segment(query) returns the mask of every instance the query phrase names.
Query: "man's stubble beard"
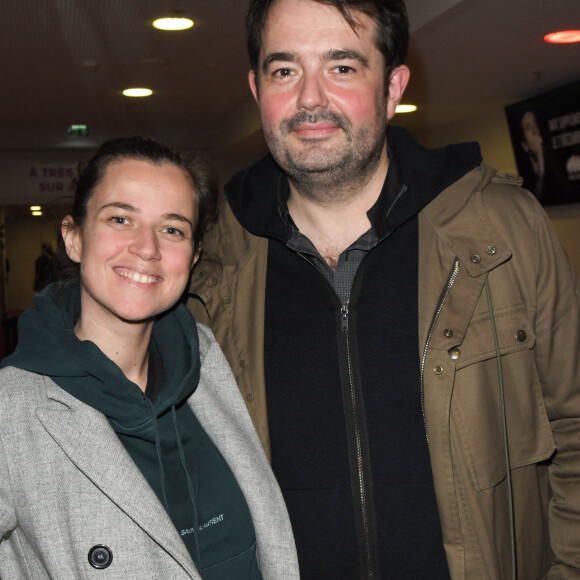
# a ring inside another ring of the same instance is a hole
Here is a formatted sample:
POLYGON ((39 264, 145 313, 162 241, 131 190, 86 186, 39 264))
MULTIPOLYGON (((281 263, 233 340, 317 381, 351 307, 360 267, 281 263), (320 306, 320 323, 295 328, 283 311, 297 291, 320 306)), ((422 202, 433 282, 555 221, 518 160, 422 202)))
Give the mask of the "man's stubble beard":
POLYGON ((359 125, 355 131, 351 122, 343 116, 324 110, 312 114, 302 112, 281 124, 278 133, 265 132, 265 138, 272 156, 287 175, 299 194, 313 201, 324 204, 344 202, 357 196, 374 175, 381 161, 383 151, 386 146, 386 110, 380 108, 373 124, 359 125), (288 148, 285 139, 300 125, 330 120, 347 138, 331 150, 312 139, 310 146, 288 148))

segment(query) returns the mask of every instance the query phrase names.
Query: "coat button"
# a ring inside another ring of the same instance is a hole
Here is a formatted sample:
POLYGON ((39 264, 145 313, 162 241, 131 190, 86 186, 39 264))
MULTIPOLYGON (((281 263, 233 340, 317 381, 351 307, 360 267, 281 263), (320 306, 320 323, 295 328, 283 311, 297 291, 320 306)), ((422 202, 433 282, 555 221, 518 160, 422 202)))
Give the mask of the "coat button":
POLYGON ((253 402, 254 400, 254 395, 250 393, 246 395, 246 400, 249 402, 253 402))
POLYGON ((490 245, 489 247, 488 245, 487 252, 488 254, 493 255, 496 253, 496 247, 492 245, 490 245))
POLYGON ((449 329, 445 329, 443 332, 444 336, 448 338, 449 338, 453 337, 454 333, 453 330, 449 329))
POLYGON ((222 297, 222 301, 224 305, 228 305, 231 304, 232 300, 231 296, 227 295, 222 297))
POLYGON ((103 569, 108 567, 111 563, 113 559, 113 554, 109 547, 102 545, 94 545, 90 550, 88 554, 88 560, 91 566, 97 569, 103 569))
POLYGON ((240 367, 242 368, 246 368, 247 366, 247 361, 245 359, 241 359, 239 362, 240 367))
POLYGON ((434 367, 433 371, 435 375, 440 375, 442 374, 444 369, 443 368, 441 365, 438 365, 434 367))
POLYGON ((456 347, 451 349, 448 351, 451 359, 456 360, 460 358, 461 352, 459 348, 456 347))
POLYGON ((213 285, 217 284, 218 281, 217 276, 210 276, 208 280, 209 285, 213 286, 213 285))
POLYGON ((523 329, 519 329, 516 334, 516 338, 518 342, 523 342, 525 341, 527 337, 527 333, 523 329))
POLYGON ((471 260, 473 263, 477 263, 481 262, 481 258, 478 254, 474 254, 473 256, 472 254, 471 260))

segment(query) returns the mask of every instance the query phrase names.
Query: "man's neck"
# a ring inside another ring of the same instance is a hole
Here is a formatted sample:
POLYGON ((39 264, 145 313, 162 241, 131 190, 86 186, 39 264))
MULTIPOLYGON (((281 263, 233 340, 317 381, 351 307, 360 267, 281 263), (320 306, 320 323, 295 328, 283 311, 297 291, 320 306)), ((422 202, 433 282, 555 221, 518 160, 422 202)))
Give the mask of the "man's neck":
POLYGON ((290 182, 290 196, 288 200, 288 209, 293 220, 300 232, 310 240, 329 265, 334 268, 340 254, 371 227, 367 213, 376 202, 379 197, 386 177, 388 166, 388 158, 385 158, 368 182, 357 191, 353 190, 350 196, 338 195, 334 199, 327 193, 324 200, 314 199, 312 195, 303 195, 294 183, 290 182))

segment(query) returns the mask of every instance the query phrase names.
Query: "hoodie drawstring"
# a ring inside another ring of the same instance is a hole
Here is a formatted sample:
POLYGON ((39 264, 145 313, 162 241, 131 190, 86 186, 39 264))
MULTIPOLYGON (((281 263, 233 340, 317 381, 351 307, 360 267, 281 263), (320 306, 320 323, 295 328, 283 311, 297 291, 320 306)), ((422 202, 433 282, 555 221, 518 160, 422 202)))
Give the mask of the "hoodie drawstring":
POLYGON ((152 404, 151 406, 152 416, 154 428, 155 442, 158 462, 159 473, 162 493, 163 498, 163 502, 167 512, 169 513, 169 507, 166 490, 165 478, 165 474, 162 461, 162 456, 161 445, 158 426, 157 418, 152 404))
POLYGON ((171 413, 178 446, 178 451, 181 462, 186 478, 188 492, 192 507, 193 525, 195 540, 196 553, 197 557, 197 562, 201 562, 200 558, 198 536, 199 525, 195 499, 195 494, 194 487, 189 474, 189 470, 187 468, 185 456, 180 435, 178 429, 175 405, 171 405, 171 413))

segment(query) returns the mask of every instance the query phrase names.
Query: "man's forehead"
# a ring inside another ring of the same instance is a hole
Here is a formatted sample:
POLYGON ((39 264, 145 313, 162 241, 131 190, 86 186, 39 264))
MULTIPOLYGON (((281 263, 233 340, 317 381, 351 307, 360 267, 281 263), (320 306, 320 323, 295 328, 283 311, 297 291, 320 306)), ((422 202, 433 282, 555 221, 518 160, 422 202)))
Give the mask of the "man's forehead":
MULTIPOLYGON (((264 20, 262 28, 265 29, 271 21, 272 16, 278 17, 283 16, 291 12, 296 13, 307 10, 313 7, 318 7, 323 10, 333 13, 343 19, 345 24, 355 31, 358 27, 363 26, 366 19, 373 20, 365 12, 354 7, 344 6, 340 7, 328 2, 322 2, 315 0, 274 0, 269 3, 269 7, 264 20)), ((312 28, 312 23, 304 20, 304 27, 308 29, 312 28)))
POLYGON ((528 128, 532 126, 536 125, 536 118, 533 112, 528 112, 523 115, 522 120, 522 125, 524 128, 528 128))
POLYGON ((374 46, 378 23, 370 16, 359 10, 348 8, 346 15, 337 7, 331 4, 314 0, 275 0, 271 5, 263 24, 261 34, 263 52, 266 39, 270 42, 280 40, 280 32, 291 39, 300 36, 317 37, 317 30, 321 35, 340 22, 340 28, 359 39, 368 31, 374 46), (273 27, 275 30, 274 34, 269 34, 273 27))

